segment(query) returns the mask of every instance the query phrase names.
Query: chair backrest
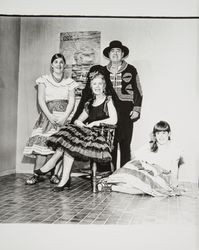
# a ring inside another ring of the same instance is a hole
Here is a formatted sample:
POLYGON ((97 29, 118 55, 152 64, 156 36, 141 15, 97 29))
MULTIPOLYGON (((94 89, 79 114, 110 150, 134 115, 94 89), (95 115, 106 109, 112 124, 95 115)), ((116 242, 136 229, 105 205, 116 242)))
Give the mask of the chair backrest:
POLYGON ((112 125, 103 123, 101 123, 99 128, 101 135, 105 137, 106 141, 108 142, 111 149, 112 151, 113 149, 113 145, 115 134, 116 125, 112 125))

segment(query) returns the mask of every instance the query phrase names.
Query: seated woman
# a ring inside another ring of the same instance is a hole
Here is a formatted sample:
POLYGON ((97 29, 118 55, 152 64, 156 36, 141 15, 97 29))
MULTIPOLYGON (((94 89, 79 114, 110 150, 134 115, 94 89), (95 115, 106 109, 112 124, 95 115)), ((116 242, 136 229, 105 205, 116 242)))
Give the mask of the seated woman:
POLYGON ((91 68, 88 75, 88 81, 91 91, 93 97, 85 104, 84 109, 78 119, 73 122, 75 124, 69 123, 63 127, 56 133, 49 137, 47 144, 50 148, 51 146, 55 152, 51 159, 40 169, 33 172, 37 176, 47 173, 54 167, 62 155, 63 157, 63 171, 61 180, 58 185, 52 190, 56 192, 63 191, 65 187, 70 187, 70 173, 74 158, 78 158, 82 160, 94 160, 97 162, 106 162, 111 161, 111 145, 98 128, 103 124, 109 126, 117 124, 117 113, 112 98, 114 99, 114 91, 108 79, 105 74, 102 66, 98 65, 91 68))
POLYGON ((182 157, 177 147, 173 142, 170 137, 171 132, 170 127, 168 123, 164 121, 160 121, 154 126, 152 134, 152 140, 146 145, 145 145, 135 152, 133 160, 130 161, 124 165, 124 167, 117 170, 111 175, 108 178, 102 179, 98 185, 98 191, 109 190, 133 194, 148 194, 152 196, 167 196, 180 195, 181 193, 177 187, 178 183, 178 171, 179 165, 183 163, 182 157))

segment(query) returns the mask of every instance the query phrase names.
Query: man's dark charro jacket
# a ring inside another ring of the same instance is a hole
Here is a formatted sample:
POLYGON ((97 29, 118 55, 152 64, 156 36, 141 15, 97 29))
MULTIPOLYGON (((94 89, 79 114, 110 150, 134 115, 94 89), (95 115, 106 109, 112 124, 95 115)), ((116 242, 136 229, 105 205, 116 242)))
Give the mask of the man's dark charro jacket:
POLYGON ((128 116, 129 118, 129 113, 126 112, 130 111, 129 112, 133 110, 134 111, 141 112, 142 98, 142 91, 140 83, 138 74, 136 68, 132 65, 128 64, 127 62, 123 61, 121 66, 118 72, 114 75, 111 71, 111 63, 104 67, 107 74, 109 74, 110 78, 111 81, 115 90, 120 101, 119 102, 118 109, 119 107, 119 113, 121 113, 122 117, 128 116))

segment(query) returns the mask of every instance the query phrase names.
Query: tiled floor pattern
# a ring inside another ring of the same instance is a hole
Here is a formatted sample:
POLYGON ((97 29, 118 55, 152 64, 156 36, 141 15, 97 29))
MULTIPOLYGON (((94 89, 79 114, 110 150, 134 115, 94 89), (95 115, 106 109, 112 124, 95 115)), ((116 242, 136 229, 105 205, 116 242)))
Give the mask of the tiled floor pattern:
POLYGON ((65 224, 116 224, 120 225, 143 224, 162 224, 199 225, 198 217, 199 205, 199 189, 195 184, 187 183, 183 184, 187 191, 185 196, 165 198, 155 198, 145 195, 135 195, 116 193, 102 193, 92 194, 90 181, 79 177, 72 177, 72 183, 71 190, 65 190, 59 193, 55 193, 51 190, 53 186, 48 179, 40 183, 33 186, 24 185, 24 181, 30 175, 24 174, 18 174, 0 177, 0 223, 42 223, 65 224))

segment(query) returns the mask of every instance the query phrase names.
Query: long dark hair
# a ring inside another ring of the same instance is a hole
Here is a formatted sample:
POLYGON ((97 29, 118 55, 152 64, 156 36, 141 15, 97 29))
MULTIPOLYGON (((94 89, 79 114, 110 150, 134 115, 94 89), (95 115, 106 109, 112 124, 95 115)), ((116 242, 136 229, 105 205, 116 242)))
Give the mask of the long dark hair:
POLYGON ((102 75, 105 81, 105 92, 107 96, 109 95, 113 97, 114 100, 116 94, 109 77, 110 76, 106 74, 103 66, 99 65, 94 65, 94 66, 90 68, 90 70, 87 75, 87 81, 86 85, 85 90, 87 89, 88 92, 86 93, 90 96, 92 96, 91 83, 92 80, 98 75, 102 75))
POLYGON ((62 58, 64 62, 65 65, 66 63, 66 61, 64 55, 60 53, 57 53, 53 55, 51 59, 51 65, 54 61, 55 60, 59 58, 62 58))
POLYGON ((54 61, 55 60, 61 58, 63 61, 65 65, 66 63, 66 61, 64 55, 60 53, 57 53, 53 55, 51 59, 50 67, 50 71, 52 75, 53 73, 52 64, 54 61))
POLYGON ((99 65, 95 65, 91 67, 87 75, 86 84, 86 85, 82 92, 82 96, 80 102, 74 115, 72 119, 72 122, 77 119, 82 112, 84 108, 85 103, 89 100, 93 98, 93 94, 91 88, 91 82, 94 76, 101 75, 102 75, 104 79, 106 84, 105 87, 105 92, 107 96, 111 96, 113 100, 115 106, 117 111, 117 109, 119 101, 119 99, 113 87, 108 74, 106 72, 103 66, 99 65))
MULTIPOLYGON (((156 136, 156 134, 155 136, 156 132, 167 131, 169 133, 171 131, 170 126, 166 121, 159 121, 158 124, 157 122, 153 128, 151 141, 150 139, 150 147, 152 152, 157 152, 158 150, 158 148, 156 136)), ((169 139, 170 141, 170 136, 169 139)))

